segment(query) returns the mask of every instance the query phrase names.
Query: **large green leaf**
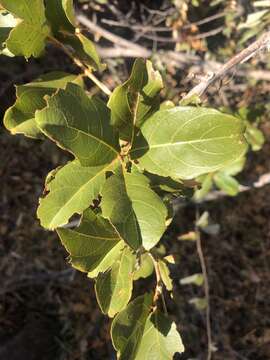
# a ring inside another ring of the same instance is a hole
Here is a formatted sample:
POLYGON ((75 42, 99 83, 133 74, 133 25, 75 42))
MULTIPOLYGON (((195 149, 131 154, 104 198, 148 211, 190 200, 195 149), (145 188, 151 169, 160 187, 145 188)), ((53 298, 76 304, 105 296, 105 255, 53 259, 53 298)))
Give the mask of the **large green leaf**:
POLYGON ((133 274, 136 257, 127 246, 122 252, 118 260, 112 264, 111 268, 105 272, 98 275, 96 282, 95 289, 98 302, 103 313, 108 314, 108 316, 112 317, 120 311, 125 308, 131 298, 133 285, 133 274))
POLYGON ((125 242, 134 249, 138 249, 141 246, 148 250, 157 244, 166 228, 166 224, 167 210, 165 205, 155 192, 150 188, 149 181, 144 175, 137 173, 126 173, 118 174, 112 176, 106 181, 102 191, 102 197, 101 206, 104 217, 109 219, 125 242))
POLYGON ((42 133, 36 124, 35 117, 35 111, 40 110, 46 106, 46 102, 44 99, 44 95, 52 95, 57 89, 65 87, 68 82, 82 83, 81 79, 79 76, 61 72, 53 72, 44 75, 32 82, 24 85, 20 85, 16 87, 16 94, 17 98, 15 104, 6 111, 4 118, 4 126, 13 134, 23 133, 25 135, 34 138, 40 138, 44 137, 42 133))
MULTIPOLYGON (((99 214, 95 214, 92 210, 88 209, 83 215, 82 221, 78 228, 73 229, 59 228, 57 231, 62 243, 70 255, 70 260, 73 267, 81 271, 86 272, 92 271, 101 265, 107 255, 108 257, 114 249, 118 250, 117 256, 119 257, 123 243, 110 223, 99 214)), ((104 266, 103 271, 107 270, 104 266)), ((113 261, 116 259, 112 256, 113 261)))
POLYGON ((108 164, 117 158, 119 149, 117 135, 110 123, 110 113, 108 109, 102 101, 95 98, 89 98, 83 89, 76 85, 69 83, 65 90, 60 89, 57 93, 47 100, 48 106, 44 109, 36 113, 37 123, 43 133, 56 142, 58 146, 62 147, 75 155, 83 166, 95 166, 108 164))
POLYGON ((138 166, 150 172, 163 176, 169 176, 173 178, 191 179, 205 173, 215 171, 233 162, 244 154, 247 148, 246 142, 243 135, 245 129, 242 121, 237 118, 212 109, 196 107, 176 107, 171 109, 158 111, 144 123, 141 129, 141 135, 137 138, 134 146, 131 152, 131 156, 139 162, 138 166))
POLYGON ((146 322, 151 309, 152 295, 147 293, 143 296, 137 298, 133 301, 123 310, 116 316, 112 323, 111 332, 112 340, 114 348, 117 350, 119 360, 134 360, 138 351, 139 346, 142 338, 146 322))
POLYGON ((76 213, 80 214, 93 203, 93 200, 97 198, 106 179, 106 172, 113 169, 113 164, 109 166, 105 165, 93 167, 83 167, 76 159, 63 167, 54 174, 52 179, 47 183, 45 188, 46 194, 44 198, 41 198, 37 213, 43 227, 51 229, 61 226, 67 223, 71 216, 76 213))
POLYGON ((28 58, 32 55, 36 57, 40 56, 44 49, 45 45, 45 40, 50 33, 50 29, 46 23, 45 10, 43 0, 0 0, 0 4, 11 13, 22 20, 15 28, 10 31, 9 36, 6 42, 8 49, 15 55, 22 55, 28 58))
POLYGON ((124 140, 132 141, 135 131, 135 127, 140 127, 145 120, 159 107, 159 97, 158 95, 163 85, 162 79, 158 71, 154 71, 151 61, 144 61, 141 59, 137 59, 134 63, 130 77, 124 84, 118 86, 113 92, 109 100, 108 105, 112 112, 112 121, 115 126, 119 128, 121 136, 124 140))
POLYGON ((180 353, 184 352, 184 347, 180 336, 177 331, 175 323, 170 320, 169 318, 164 316, 160 311, 156 310, 155 312, 149 315, 146 322, 143 334, 135 360, 172 360, 175 353, 180 353))

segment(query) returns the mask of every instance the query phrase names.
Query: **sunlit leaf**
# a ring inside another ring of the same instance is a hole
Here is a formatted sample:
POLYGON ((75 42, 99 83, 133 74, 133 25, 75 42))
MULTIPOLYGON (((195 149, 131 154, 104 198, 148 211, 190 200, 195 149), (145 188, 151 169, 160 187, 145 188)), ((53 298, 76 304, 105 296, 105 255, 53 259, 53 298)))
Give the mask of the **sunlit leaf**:
POLYGON ((167 317, 160 312, 157 310, 149 316, 146 322, 142 339, 135 360, 153 360, 151 359, 160 360, 172 360, 175 354, 184 352, 184 347, 179 333, 176 328, 176 324, 167 317))
POLYGON ((134 300, 123 310, 116 316, 112 323, 111 332, 112 340, 114 348, 118 351, 119 360, 132 360, 136 359, 136 355, 144 332, 146 322, 151 309, 152 298, 152 294, 147 294, 140 296, 134 300))
POLYGON ((137 173, 125 173, 111 176, 106 182, 102 191, 102 197, 101 206, 104 217, 108 218, 128 245, 137 250, 141 246, 148 250, 157 244, 166 228, 166 224, 167 210, 162 201, 154 191, 150 188, 148 179, 144 175, 137 173))
POLYGON ((113 263, 110 269, 105 272, 99 274, 96 280, 95 290, 98 302, 103 313, 108 314, 108 316, 112 317, 120 311, 125 308, 129 301, 131 297, 133 284, 133 273, 135 262, 135 256, 127 246, 122 252, 118 260, 113 263))
POLYGON ((46 22, 45 11, 43 0, 32 0, 31 2, 24 0, 1 0, 0 4, 14 16, 23 20, 20 23, 10 31, 9 35, 6 41, 7 48, 15 55, 22 55, 28 58, 31 56, 37 57, 41 55, 45 47, 45 41, 50 33, 50 29, 46 22))
POLYGON ((98 266, 100 271, 106 271, 120 255, 123 243, 109 222, 100 215, 95 213, 89 209, 84 213, 82 221, 78 228, 73 229, 59 228, 57 231, 62 243, 70 255, 70 260, 73 267, 81 271, 86 272, 94 271, 98 266), (107 260, 107 267, 104 266, 104 260, 110 256, 110 264, 107 260), (111 256, 113 252, 115 256, 111 256), (103 264, 102 269, 100 266, 103 264))
POLYGON ((56 142, 57 145, 67 150, 76 156, 83 166, 95 166, 108 164, 118 157, 119 146, 117 136, 113 128, 110 124, 110 113, 108 109, 101 100, 94 98, 89 98, 82 88, 76 85, 69 83, 65 90, 61 90, 47 100, 48 104, 46 108, 36 113, 37 124, 44 134, 56 142))
POLYGON ((35 110, 40 110, 46 106, 46 102, 43 97, 46 95, 51 95, 56 92, 57 89, 65 87, 68 82, 74 82, 82 85, 81 79, 79 76, 61 72, 53 72, 41 76, 32 82, 24 85, 18 85, 16 88, 16 94, 17 98, 15 104, 6 111, 4 118, 4 126, 13 134, 23 133, 26 136, 34 138, 43 138, 44 136, 36 124, 35 115, 35 110))
POLYGON ((247 146, 243 135, 244 131, 243 121, 230 115, 224 114, 212 109, 196 107, 176 107, 169 110, 162 110, 157 112, 142 125, 141 134, 137 139, 131 153, 132 159, 137 159, 139 167, 156 174, 163 176, 169 176, 173 178, 191 179, 208 172, 215 171, 235 161, 245 153, 247 146))
POLYGON ((45 190, 46 192, 45 197, 41 198, 37 213, 43 227, 51 229, 61 226, 67 223, 71 216, 76 213, 80 214, 93 203, 93 200, 96 200, 106 179, 106 172, 114 168, 110 165, 105 165, 94 167, 82 167, 79 162, 76 160, 67 164, 55 173, 53 177, 46 185, 45 190))

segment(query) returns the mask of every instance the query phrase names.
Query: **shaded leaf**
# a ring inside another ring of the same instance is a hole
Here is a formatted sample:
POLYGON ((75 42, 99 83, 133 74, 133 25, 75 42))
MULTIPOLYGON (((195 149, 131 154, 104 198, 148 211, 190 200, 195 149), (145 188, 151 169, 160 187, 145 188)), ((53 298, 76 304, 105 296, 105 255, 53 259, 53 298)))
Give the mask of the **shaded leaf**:
POLYGON ((9 35, 6 42, 7 48, 15 55, 22 55, 29 59, 30 56, 39 57, 45 48, 45 40, 50 33, 50 29, 46 23, 45 10, 43 0, 32 0, 31 2, 24 0, 1 0, 0 3, 2 6, 16 17, 23 19, 20 23, 10 31, 9 35))
POLYGON ((137 138, 131 153, 132 158, 138 160, 140 167, 150 172, 167 177, 189 179, 194 178, 202 174, 217 170, 235 161, 245 153, 247 146, 243 135, 244 131, 243 121, 230 115, 224 114, 212 109, 196 107, 176 107, 172 109, 158 111, 144 123, 141 129, 141 135, 137 138))
POLYGON ((123 310, 116 316, 112 323, 111 332, 112 340, 114 348, 116 349, 120 360, 134 360, 138 351, 139 346, 142 338, 146 322, 151 309, 152 298, 152 294, 145 293, 147 294, 138 297, 134 300, 123 310))
POLYGON ((175 354, 184 352, 184 347, 179 333, 176 328, 176 324, 167 317, 163 315, 160 311, 157 310, 149 316, 146 322, 142 338, 137 355, 136 354, 135 360, 153 360, 151 359, 160 360, 172 360, 175 354))
POLYGON ((52 95, 59 88, 64 88, 68 82, 74 82, 82 85, 81 79, 79 76, 61 72, 53 72, 41 76, 33 82, 23 85, 16 86, 16 94, 17 98, 15 104, 6 111, 4 118, 4 126, 13 134, 23 133, 26 136, 34 138, 43 138, 44 136, 36 124, 35 115, 35 110, 40 110, 46 106, 46 102, 44 99, 44 95, 52 95))
POLYGON ((96 281, 95 288, 97 299, 100 307, 103 313, 108 314, 108 316, 112 317, 120 311, 125 308, 131 298, 133 285, 133 273, 135 262, 135 256, 127 246, 122 252, 118 260, 113 263, 110 269, 103 273, 99 274, 96 281))
POLYGON ((40 199, 40 204, 38 208, 37 214, 42 226, 49 229, 53 229, 67 223, 71 216, 75 213, 80 214, 93 203, 93 200, 97 198, 106 179, 106 172, 112 169, 112 165, 105 165, 94 167, 82 167, 79 162, 75 160, 67 164, 54 174, 54 179, 51 179, 46 185, 46 193, 45 197, 40 199))
POLYGON ((162 78, 158 71, 154 71, 151 61, 145 61, 141 59, 137 59, 133 65, 130 77, 125 83, 115 88, 109 100, 108 105, 112 112, 112 122, 119 129, 122 140, 132 141, 135 133, 135 127, 140 127, 143 123, 152 113, 158 109, 159 105, 159 97, 158 95, 163 86, 162 78))
POLYGON ((134 249, 138 249, 141 246, 148 250, 156 245, 166 228, 166 224, 167 210, 162 201, 154 191, 150 188, 148 179, 144 175, 137 173, 126 173, 111 176, 106 182, 102 191, 102 198, 101 205, 103 216, 111 221, 125 242, 134 249))
POLYGON ((89 98, 84 91, 79 86, 69 83, 65 90, 60 89, 57 93, 47 100, 48 104, 46 108, 36 113, 37 124, 45 135, 56 142, 58 146, 62 147, 75 155, 83 166, 95 166, 108 164, 117 158, 119 149, 118 140, 113 128, 110 124, 110 115, 109 111, 103 102, 95 98, 89 98))
POLYGON ((57 36, 58 31, 69 31, 74 32, 75 20, 73 5, 73 0, 45 0, 46 8, 46 17, 50 23, 53 33, 57 36))
POLYGON ((106 257, 110 257, 111 262, 110 265, 107 261, 108 268, 120 254, 123 244, 118 235, 109 222, 100 215, 95 213, 89 209, 83 215, 82 221, 78 228, 73 229, 59 228, 57 231, 62 243, 70 255, 70 260, 73 267, 84 272, 89 272, 94 270, 99 267, 100 271, 106 271, 107 269, 104 265, 101 270, 100 266, 104 261, 106 257), (112 251, 115 255, 111 257, 112 251), (118 253, 114 253, 116 248, 118 253))

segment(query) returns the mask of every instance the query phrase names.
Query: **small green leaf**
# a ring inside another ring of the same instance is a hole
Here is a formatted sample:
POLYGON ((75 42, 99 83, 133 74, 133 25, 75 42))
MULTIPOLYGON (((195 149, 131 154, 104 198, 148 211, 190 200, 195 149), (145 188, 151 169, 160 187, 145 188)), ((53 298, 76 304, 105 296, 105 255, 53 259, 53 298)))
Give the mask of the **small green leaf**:
POLYGON ((154 191, 150 188, 148 179, 144 175, 137 173, 125 173, 111 176, 106 182, 102 191, 102 198, 101 205, 103 216, 111 221, 125 242, 134 249, 138 249, 141 246, 148 250, 157 244, 166 228, 167 209, 162 201, 154 191))
POLYGON ((46 193, 45 197, 40 199, 40 204, 38 208, 37 214, 42 226, 49 229, 55 229, 55 228, 66 224, 72 215, 76 213, 80 214, 93 203, 93 200, 96 200, 106 179, 106 172, 113 169, 112 165, 105 165, 94 167, 82 167, 79 162, 76 160, 67 164, 59 170, 53 175, 54 179, 51 179, 46 185, 46 193))
POLYGON ((212 109, 197 107, 176 107, 171 109, 158 111, 144 123, 141 129, 141 136, 138 136, 134 145, 130 153, 132 158, 137 160, 140 168, 162 176, 176 178, 189 179, 194 178, 202 174, 217 170, 235 161, 245 153, 247 146, 243 135, 244 131, 244 126, 243 121, 230 115, 224 114, 212 109))
POLYGON ((12 14, 9 13, 5 10, 0 10, 0 54, 2 54, 8 56, 15 56, 5 47, 5 42, 8 37, 11 30, 17 25, 18 21, 18 20, 14 18, 12 14))
POLYGON ((4 126, 13 134, 17 134, 22 133, 26 136, 33 138, 43 138, 44 136, 36 124, 35 115, 35 110, 40 110, 46 106, 46 102, 43 97, 46 95, 51 95, 56 92, 57 89, 65 87, 68 82, 74 82, 82 85, 81 79, 79 76, 61 72, 52 72, 42 76, 30 83, 23 85, 16 86, 16 94, 17 98, 15 104, 6 111, 4 118, 4 126))
POLYGON ((253 151, 259 151, 262 147, 265 141, 264 135, 261 130, 254 126, 250 124, 247 124, 247 128, 246 131, 245 136, 253 151))
POLYGON ((198 178, 198 181, 202 181, 201 186, 195 193, 194 196, 195 200, 200 200, 204 198, 209 192, 212 189, 213 185, 213 175, 211 172, 210 174, 204 175, 198 178))
POLYGON ((75 17, 73 5, 73 0, 45 0, 46 10, 46 17, 50 23, 53 33, 57 36, 59 31, 69 31, 74 32, 75 21, 75 17))
POLYGON ((167 317, 163 315, 160 311, 157 310, 149 316, 146 322, 142 338, 137 355, 136 354, 135 360, 172 360, 175 354, 184 352, 184 346, 181 339, 180 335, 177 331, 176 324, 167 317))
POLYGON ((163 86, 162 79, 158 71, 154 71, 151 61, 144 61, 141 59, 137 59, 133 66, 130 77, 125 83, 115 88, 109 100, 108 105, 112 112, 112 122, 119 129, 122 140, 132 141, 135 133, 135 127, 140 127, 143 123, 159 106, 159 97, 158 95, 163 86))
POLYGON ((114 348, 117 350, 119 360, 135 360, 145 327, 146 322, 151 309, 152 298, 153 294, 147 294, 140 296, 134 300, 123 310, 116 316, 112 323, 111 332, 112 340, 114 348))
POLYGON ((108 314, 109 317, 112 317, 126 307, 130 299, 132 294, 133 282, 133 273, 135 262, 135 256, 127 246, 122 252, 118 260, 112 264, 111 268, 105 272, 99 274, 96 280, 95 289, 98 303, 103 313, 108 314))
POLYGON ((202 286, 204 281, 203 275, 201 274, 195 274, 191 275, 181 279, 180 282, 181 285, 185 285, 192 284, 199 286, 202 286))
POLYGON ((148 253, 145 253, 141 255, 139 262, 139 268, 134 272, 133 276, 133 280, 137 280, 141 278, 146 278, 153 274, 154 269, 153 262, 148 253))
POLYGON ((73 267, 84 272, 90 272, 98 268, 102 271, 106 271, 107 269, 104 265, 104 260, 109 257, 112 263, 107 263, 108 268, 120 256, 121 250, 123 247, 123 243, 109 222, 100 215, 95 213, 89 209, 83 215, 82 221, 78 228, 72 229, 58 228, 57 231, 62 243, 70 255, 70 260, 73 267), (100 267, 103 262, 102 270, 100 267), (114 252, 116 248, 118 252, 114 252))
POLYGON ((37 124, 44 134, 56 142, 57 145, 67 150, 76 156, 83 166, 96 166, 109 164, 118 157, 119 146, 117 136, 113 128, 110 124, 110 113, 108 109, 102 101, 95 98, 89 98, 82 88, 76 85, 69 83, 65 90, 60 89, 57 93, 47 100, 48 106, 44 109, 36 113, 37 124))
POLYGON ((103 64, 102 64, 98 54, 95 46, 93 42, 86 37, 80 33, 76 32, 77 33, 65 33, 60 36, 58 36, 61 41, 65 44, 73 48, 77 58, 78 58, 87 66, 92 70, 97 70, 102 71, 107 67, 103 64))
POLYGON ((216 186, 220 189, 227 193, 228 195, 233 196, 237 195, 239 191, 239 184, 236 179, 229 175, 223 172, 219 172, 214 175, 214 181, 216 186))
POLYGON ((165 286, 168 291, 172 291, 173 287, 173 283, 171 278, 170 275, 170 271, 168 266, 165 261, 161 260, 159 260, 158 262, 159 272, 160 270, 161 279, 165 286))
POLYGON ((207 307, 207 302, 205 298, 201 298, 195 297, 196 298, 192 298, 189 302, 189 303, 194 305, 195 306, 197 310, 201 311, 206 309, 207 307))
POLYGON ((32 0, 30 5, 29 1, 15 0, 1 0, 0 3, 4 8, 16 17, 23 19, 20 23, 10 31, 6 44, 8 49, 15 55, 22 55, 28 58, 33 55, 35 57, 39 57, 42 53, 45 47, 45 40, 50 33, 50 29, 46 23, 45 10, 43 0, 32 0))

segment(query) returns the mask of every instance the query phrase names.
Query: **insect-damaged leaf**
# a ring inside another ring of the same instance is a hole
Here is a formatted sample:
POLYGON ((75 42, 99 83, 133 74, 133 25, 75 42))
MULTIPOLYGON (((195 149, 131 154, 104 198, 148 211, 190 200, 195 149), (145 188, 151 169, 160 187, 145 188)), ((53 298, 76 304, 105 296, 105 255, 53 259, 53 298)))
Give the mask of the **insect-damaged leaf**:
POLYGON ((137 139, 131 151, 131 155, 133 159, 137 159, 140 167, 150 172, 163 176, 169 176, 173 178, 191 179, 208 172, 215 171, 235 161, 244 154, 247 148, 246 142, 244 138, 244 122, 237 118, 212 109, 196 107, 176 107, 171 109, 158 111, 144 123, 141 129, 141 134, 137 139))
POLYGON ((106 172, 112 170, 114 164, 88 167, 83 167, 76 159, 58 170, 54 176, 46 185, 45 189, 47 193, 44 198, 40 198, 40 204, 37 213, 38 217, 41 221, 41 225, 46 228, 52 229, 66 224, 72 215, 76 213, 80 214, 92 204, 93 200, 97 198, 106 179, 106 172))
POLYGON ((98 302, 103 313, 108 314, 108 316, 113 317, 117 313, 126 307, 131 297, 133 285, 133 274, 135 262, 136 257, 127 246, 122 252, 120 256, 112 265, 110 269, 103 273, 100 273, 97 278, 96 281, 95 289, 98 302))
POLYGON ((119 146, 117 136, 113 128, 110 124, 110 113, 108 109, 102 101, 95 98, 89 98, 84 91, 77 85, 69 83, 65 90, 60 89, 57 93, 47 100, 48 106, 44 109, 36 113, 37 123, 43 133, 53 140, 61 147, 75 155, 83 166, 96 166, 108 164, 118 157, 119 146))
MULTIPOLYGON (((92 271, 101 266, 106 257, 110 257, 111 263, 107 265, 109 268, 118 256, 119 257, 123 243, 110 223, 99 214, 95 214, 92 210, 88 209, 83 215, 82 221, 78 228, 72 229, 59 228, 57 231, 62 243, 70 255, 70 260, 73 267, 81 271, 86 272, 92 271), (111 257, 112 251, 115 255, 111 257), (114 253, 115 248, 118 250, 114 253)), ((102 272, 108 269, 103 267, 102 272)))
POLYGON ((26 136, 34 138, 43 138, 44 136, 36 124, 35 115, 35 110, 40 110, 46 106, 46 102, 44 99, 44 95, 52 95, 57 89, 65 87, 68 82, 74 82, 82 85, 81 77, 75 75, 62 72, 54 72, 43 75, 33 82, 23 85, 16 86, 16 94, 17 98, 15 104, 8 109, 4 117, 4 123, 6 128, 13 134, 23 133, 26 136))
POLYGON ((141 59, 137 59, 134 63, 130 77, 125 83, 117 87, 113 92, 108 103, 108 105, 112 112, 112 122, 120 131, 121 139, 131 141, 137 128, 139 128, 143 123, 159 106, 159 93, 163 86, 162 78, 159 72, 154 70, 150 61, 145 61, 141 59))
POLYGON ((124 173, 111 176, 105 183, 102 192, 102 198, 101 205, 103 216, 111 221, 125 242, 134 249, 138 249, 141 246, 148 250, 157 244, 166 228, 166 224, 167 210, 165 205, 156 193, 150 188, 149 181, 144 175, 137 173, 124 173))
POLYGON ((7 48, 15 55, 22 55, 28 58, 33 55, 35 57, 40 56, 44 49, 45 45, 45 40, 50 33, 50 29, 46 22, 45 11, 43 0, 32 0, 31 2, 26 0, 1 0, 0 3, 4 8, 16 17, 17 17, 23 20, 15 27, 11 31, 6 42, 7 48))
POLYGON ((152 298, 152 294, 145 293, 147 294, 138 297, 134 300, 123 310, 116 316, 112 323, 111 332, 112 340, 114 348, 118 351, 119 360, 134 360, 138 351, 139 346, 142 338, 145 326, 146 321, 151 309, 152 298))

